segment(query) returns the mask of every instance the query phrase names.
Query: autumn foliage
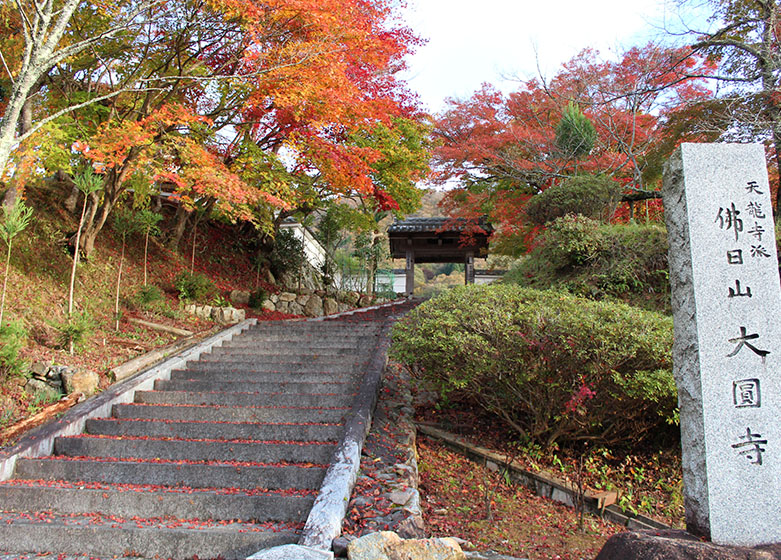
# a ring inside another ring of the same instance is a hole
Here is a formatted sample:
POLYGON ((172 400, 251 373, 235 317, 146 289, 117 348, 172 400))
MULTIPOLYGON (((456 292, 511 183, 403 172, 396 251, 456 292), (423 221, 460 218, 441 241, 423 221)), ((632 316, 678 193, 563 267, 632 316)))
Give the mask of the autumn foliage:
POLYGON ((690 75, 708 75, 713 69, 708 61, 690 56, 689 50, 664 48, 650 44, 644 47, 630 49, 619 60, 601 60, 598 52, 587 49, 565 64, 551 80, 534 79, 522 83, 518 90, 506 95, 488 84, 467 100, 451 100, 448 110, 436 120, 435 133, 441 143, 434 156, 439 180, 445 182, 458 181, 461 186, 450 193, 444 207, 453 215, 470 219, 487 213, 497 227, 497 236, 514 236, 516 246, 533 233, 524 221, 523 208, 530 197, 577 174, 599 174, 613 178, 627 195, 658 190, 663 161, 680 142, 709 139, 688 113, 693 105, 713 96, 704 80, 690 75), (563 122, 579 110, 593 126, 594 136, 585 144, 591 149, 574 151, 565 147, 563 122))
MULTIPOLYGON (((88 254, 113 208, 132 192, 135 204, 144 204, 147 196, 169 192, 184 205, 177 222, 195 223, 195 210, 228 219, 252 222, 263 231, 272 232, 277 221, 301 208, 313 208, 332 196, 354 196, 374 200, 389 210, 397 204, 391 192, 373 183, 374 164, 383 157, 379 148, 355 142, 355 134, 382 125, 394 130, 398 119, 421 120, 416 99, 395 76, 419 41, 408 29, 396 23, 394 3, 381 0, 274 0, 262 3, 240 0, 176 1, 146 6, 137 23, 64 61, 35 92, 41 101, 33 112, 36 119, 70 106, 71 110, 39 131, 30 140, 43 148, 26 157, 24 146, 14 154, 16 167, 50 173, 59 169, 70 171, 86 160, 105 176, 101 193, 90 199, 82 247, 88 254)), ((88 40, 116 22, 122 11, 133 9, 135 0, 128 0, 107 6, 84 4, 73 14, 68 41, 88 40)), ((19 34, 12 33, 0 39, 6 49, 19 44, 19 34)), ((19 189, 31 175, 18 173, 13 177, 19 189)))

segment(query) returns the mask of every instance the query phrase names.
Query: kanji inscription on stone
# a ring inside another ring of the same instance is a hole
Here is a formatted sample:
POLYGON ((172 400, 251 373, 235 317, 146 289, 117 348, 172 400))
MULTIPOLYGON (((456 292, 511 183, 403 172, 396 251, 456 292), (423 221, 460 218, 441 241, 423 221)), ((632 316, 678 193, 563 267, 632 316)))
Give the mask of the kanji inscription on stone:
POLYGON ((684 495, 688 529, 718 543, 749 546, 781 542, 781 329, 781 296, 772 209, 763 145, 756 144, 683 144, 669 160, 665 173, 663 194, 669 239, 669 255, 675 335, 673 362, 681 412, 681 430, 684 470, 684 495))

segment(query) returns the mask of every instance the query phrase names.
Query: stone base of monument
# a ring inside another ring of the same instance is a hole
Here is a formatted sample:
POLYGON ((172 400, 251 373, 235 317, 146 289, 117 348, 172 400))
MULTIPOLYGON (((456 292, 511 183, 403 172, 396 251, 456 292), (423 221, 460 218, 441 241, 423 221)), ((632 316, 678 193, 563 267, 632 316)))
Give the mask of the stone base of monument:
POLYGON ((655 531, 641 531, 620 533, 610 537, 595 560, 781 560, 781 544, 759 546, 754 548, 731 546, 722 546, 709 542, 704 542, 687 532, 680 530, 659 530, 655 531))

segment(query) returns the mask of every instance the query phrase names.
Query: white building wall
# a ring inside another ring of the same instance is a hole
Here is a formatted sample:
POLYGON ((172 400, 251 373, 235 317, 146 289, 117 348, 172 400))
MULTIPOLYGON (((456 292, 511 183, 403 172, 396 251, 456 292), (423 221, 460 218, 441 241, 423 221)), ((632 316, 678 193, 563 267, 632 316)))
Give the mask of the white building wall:
POLYGON ((311 266, 317 270, 321 270, 326 261, 326 251, 316 238, 303 226, 299 223, 284 223, 280 225, 280 229, 289 230, 299 239, 303 242, 304 252, 307 259, 311 266))

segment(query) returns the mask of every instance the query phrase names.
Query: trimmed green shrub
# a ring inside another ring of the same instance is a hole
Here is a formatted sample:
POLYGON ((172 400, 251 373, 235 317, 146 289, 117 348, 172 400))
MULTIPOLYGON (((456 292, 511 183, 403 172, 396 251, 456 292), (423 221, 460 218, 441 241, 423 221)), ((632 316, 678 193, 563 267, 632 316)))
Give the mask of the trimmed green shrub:
POLYGON ((620 200, 621 194, 621 188, 619 184, 607 176, 599 175, 578 175, 551 187, 531 197, 524 207, 525 216, 533 225, 542 225, 568 214, 576 214, 588 217, 603 222, 608 221, 612 216, 620 200))
POLYGON ((187 271, 182 271, 175 278, 174 285, 179 294, 179 298, 184 301, 191 302, 206 302, 215 296, 217 292, 217 288, 211 279, 200 273, 191 273, 187 271))
POLYGON ((670 308, 666 229, 660 224, 602 224, 582 216, 569 215, 553 221, 538 239, 536 245, 529 254, 517 262, 504 277, 503 282, 541 289, 556 288, 593 299, 617 298, 636 306, 654 310, 668 312, 670 308))
POLYGON ((506 285, 459 287, 421 305, 394 326, 392 356, 410 367, 417 376, 430 382, 448 399, 472 399, 486 410, 497 415, 525 440, 543 444, 584 440, 603 445, 634 444, 656 430, 676 421, 676 391, 671 371, 672 319, 619 303, 597 302, 559 292, 534 290, 506 285))
POLYGON ((27 364, 19 357, 19 352, 26 342, 27 332, 22 323, 18 321, 9 321, 0 326, 0 382, 8 376, 16 376, 23 375, 27 364))

